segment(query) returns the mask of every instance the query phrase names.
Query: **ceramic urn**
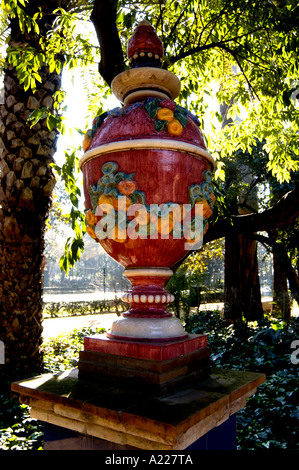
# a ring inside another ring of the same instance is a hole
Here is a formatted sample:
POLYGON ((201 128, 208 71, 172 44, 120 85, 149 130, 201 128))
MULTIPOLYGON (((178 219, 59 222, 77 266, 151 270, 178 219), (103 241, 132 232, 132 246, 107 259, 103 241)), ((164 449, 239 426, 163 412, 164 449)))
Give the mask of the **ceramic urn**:
POLYGON ((111 87, 121 106, 94 118, 92 126, 85 135, 83 145, 84 153, 80 163, 83 176, 87 229, 88 234, 105 249, 108 254, 125 268, 124 274, 131 282, 132 288, 122 297, 130 306, 129 310, 113 323, 109 338, 144 341, 174 341, 187 337, 180 321, 167 311, 166 305, 174 299, 164 286, 173 273, 171 268, 182 260, 188 252, 201 246, 203 236, 208 228, 208 220, 212 214, 215 200, 211 181, 214 162, 207 149, 197 118, 174 101, 180 93, 180 81, 177 76, 161 68, 163 53, 162 43, 149 23, 143 22, 138 25, 128 45, 128 57, 131 68, 114 77, 111 87))

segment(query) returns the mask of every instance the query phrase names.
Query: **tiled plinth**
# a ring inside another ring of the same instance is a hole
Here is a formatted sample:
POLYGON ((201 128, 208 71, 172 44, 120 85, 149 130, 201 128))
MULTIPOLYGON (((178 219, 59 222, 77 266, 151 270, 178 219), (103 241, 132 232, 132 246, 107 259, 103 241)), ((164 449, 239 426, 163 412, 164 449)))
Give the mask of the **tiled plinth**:
POLYGON ((147 342, 132 341, 126 340, 116 340, 110 339, 104 334, 84 337, 84 351, 95 351, 108 354, 120 355, 121 356, 142 359, 147 359, 157 361, 164 361, 176 358, 183 355, 188 354, 200 349, 207 347, 207 335, 189 335, 187 339, 176 341, 159 342, 155 341, 147 342))
POLYGON ((191 387, 183 388, 172 393, 160 395, 144 390, 122 386, 115 387, 106 383, 83 380, 78 378, 78 370, 74 369, 58 375, 47 374, 12 384, 12 390, 20 395, 20 401, 30 406, 31 417, 76 432, 83 436, 92 436, 108 442, 110 449, 128 446, 132 448, 150 450, 182 450, 187 448, 211 430, 219 426, 246 405, 246 399, 254 393, 257 386, 264 382, 265 378, 263 374, 242 371, 214 369, 207 378, 199 381, 191 387))
POLYGON ((210 369, 210 349, 207 345, 207 335, 189 335, 186 339, 178 341, 156 342, 148 342, 126 341, 111 339, 103 334, 84 338, 84 351, 80 352, 78 365, 79 373, 79 378, 96 381, 97 380, 120 384, 124 382, 127 385, 136 386, 140 388, 146 388, 150 387, 152 391, 163 393, 174 390, 182 385, 190 384, 194 381, 207 376, 210 369))

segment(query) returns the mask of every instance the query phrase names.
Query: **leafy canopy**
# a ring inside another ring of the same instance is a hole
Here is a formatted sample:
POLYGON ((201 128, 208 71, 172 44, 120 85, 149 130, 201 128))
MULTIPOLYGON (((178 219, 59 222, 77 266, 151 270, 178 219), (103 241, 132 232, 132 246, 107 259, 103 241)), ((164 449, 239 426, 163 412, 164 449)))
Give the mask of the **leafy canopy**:
MULTIPOLYGON (((298 49, 299 44, 298 33, 299 7, 296 0, 166 0, 120 1, 108 0, 116 11, 116 22, 120 35, 122 51, 125 57, 127 42, 138 22, 145 19, 151 22, 164 43, 165 56, 163 66, 174 72, 181 78, 182 90, 178 101, 197 115, 201 123, 210 151, 218 163, 216 177, 225 178, 225 160, 231 157, 238 151, 250 151, 257 141, 263 142, 263 149, 267 154, 267 169, 280 181, 290 181, 290 172, 298 170, 298 131, 299 123, 298 100, 298 49), (219 111, 222 103, 229 105, 225 118, 227 125, 223 126, 223 117, 219 111)), ((94 4, 103 2, 103 0, 60 1, 54 11, 54 21, 45 34, 42 30, 44 10, 37 5, 44 3, 30 0, 2 0, 2 17, 0 39, 9 41, 5 33, 5 18, 18 18, 21 31, 38 35, 38 51, 30 46, 10 44, 7 50, 8 61, 16 66, 23 89, 34 89, 40 79, 40 68, 45 65, 52 71, 60 72, 62 66, 90 71, 84 78, 85 86, 89 88, 89 109, 103 111, 104 99, 110 93, 99 76, 95 81, 94 66, 99 60, 99 48, 95 40, 77 31, 78 22, 87 22, 94 4)), ((49 109, 35 110, 30 117, 33 124, 46 116, 50 130, 56 127, 63 132, 62 118, 58 114, 49 115, 49 109)), ((109 51, 109 43, 100 45, 109 51)), ((79 148, 77 159, 83 154, 79 148)), ((89 124, 94 115, 87 118, 89 124)), ((63 100, 58 95, 57 102, 63 100)))

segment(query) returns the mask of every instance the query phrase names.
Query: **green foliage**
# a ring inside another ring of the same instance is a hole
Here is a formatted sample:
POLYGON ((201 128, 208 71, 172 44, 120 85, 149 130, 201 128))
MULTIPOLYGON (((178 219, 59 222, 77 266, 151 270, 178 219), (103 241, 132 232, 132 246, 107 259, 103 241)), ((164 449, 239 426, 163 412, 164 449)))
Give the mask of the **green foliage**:
POLYGON ((97 334, 106 332, 103 328, 83 328, 79 330, 75 328, 70 334, 62 334, 52 339, 43 345, 44 353, 44 362, 45 372, 58 373, 77 366, 79 358, 79 351, 83 349, 84 337, 93 334, 97 334))
POLYGON ((66 192, 69 196, 72 206, 69 215, 71 223, 71 227, 74 233, 74 237, 69 237, 66 241, 64 254, 60 260, 60 269, 68 273, 70 267, 73 267, 80 258, 82 252, 84 252, 84 246, 83 237, 86 231, 85 218, 85 214, 80 210, 79 205, 81 192, 77 183, 77 175, 79 171, 79 158, 75 149, 71 152, 65 151, 65 161, 61 167, 56 164, 52 165, 63 182, 65 187, 66 192))
POLYGON ((122 302, 122 301, 118 299, 116 300, 102 300, 92 301, 70 302, 48 302, 44 304, 43 317, 46 318, 52 318, 72 316, 77 316, 103 313, 117 313, 125 311, 127 309, 127 305, 122 302))
MULTIPOLYGON (((29 407, 19 403, 18 398, 9 394, 9 382, 7 377, 7 388, 1 386, 0 395, 0 448, 3 450, 41 450, 43 445, 43 438, 44 434, 43 427, 43 423, 34 419, 30 418, 29 407)), ((44 361, 45 372, 58 373, 77 366, 79 355, 79 351, 83 349, 83 345, 84 337, 91 334, 103 333, 106 330, 99 328, 84 328, 80 330, 75 330, 68 334, 63 334, 49 341, 43 345, 45 358, 44 361)), ((18 380, 15 376, 12 380, 18 380)))
POLYGON ((201 312, 191 317, 186 327, 188 333, 207 333, 209 345, 212 351, 211 358, 213 366, 238 370, 247 370, 266 374, 266 382, 259 386, 254 396, 249 399, 245 408, 238 412, 237 417, 238 442, 239 448, 244 450, 279 449, 293 450, 298 449, 298 412, 297 408, 298 398, 298 365, 291 363, 291 342, 298 338, 299 325, 298 318, 293 318, 288 332, 283 322, 271 319, 267 319, 259 323, 229 325, 222 318, 220 312, 214 311, 201 312))

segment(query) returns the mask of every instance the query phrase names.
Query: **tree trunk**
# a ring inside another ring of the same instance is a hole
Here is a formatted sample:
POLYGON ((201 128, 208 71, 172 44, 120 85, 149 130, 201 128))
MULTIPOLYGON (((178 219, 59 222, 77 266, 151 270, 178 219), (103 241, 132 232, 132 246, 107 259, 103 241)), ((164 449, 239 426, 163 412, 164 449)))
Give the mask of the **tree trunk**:
POLYGON ((226 319, 235 322, 244 320, 251 321, 261 319, 263 316, 257 260, 257 244, 255 240, 251 240, 245 235, 231 235, 225 238, 225 298, 224 315, 226 319))
POLYGON ((42 367, 42 354, 41 350, 42 336, 42 278, 44 263, 43 257, 45 224, 51 201, 51 193, 56 183, 50 166, 56 149, 57 130, 49 131, 45 120, 38 122, 31 130, 27 121, 28 116, 36 107, 47 106, 53 102, 52 94, 61 87, 61 78, 55 73, 49 73, 45 68, 41 73, 42 81, 35 93, 25 92, 18 81, 14 67, 8 66, 5 71, 4 81, 5 93, 5 102, 0 109, 1 120, 0 149, 1 154, 0 167, 1 184, 0 189, 0 300, 1 304, 0 315, 0 338, 5 344, 5 365, 0 367, 4 373, 15 371, 20 376, 28 373, 39 372, 42 367))
POLYGON ((274 315, 279 317, 283 319, 287 324, 289 324, 291 313, 291 307, 288 289, 287 277, 279 262, 278 255, 274 253, 273 256, 273 307, 272 311, 274 315))

